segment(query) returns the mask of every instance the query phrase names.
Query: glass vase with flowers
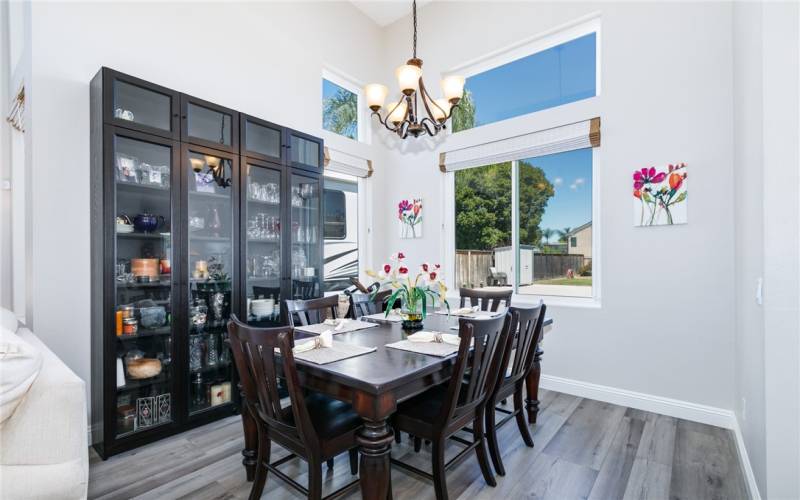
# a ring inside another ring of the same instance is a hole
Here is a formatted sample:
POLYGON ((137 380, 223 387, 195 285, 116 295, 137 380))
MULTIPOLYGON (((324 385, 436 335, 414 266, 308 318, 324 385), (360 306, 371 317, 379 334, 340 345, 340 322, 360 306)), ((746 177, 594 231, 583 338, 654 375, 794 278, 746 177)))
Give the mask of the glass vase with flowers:
POLYGON ((417 274, 413 278, 407 266, 403 264, 405 256, 401 251, 390 256, 391 263, 384 264, 378 272, 368 270, 366 274, 378 280, 380 285, 373 293, 373 299, 379 290, 388 288, 393 290, 386 303, 386 317, 392 311, 397 301, 400 299, 402 324, 404 329, 414 330, 423 328, 423 321, 427 313, 429 303, 434 306, 438 300, 449 311, 449 304, 446 299, 446 287, 441 275, 441 265, 425 263, 421 265, 417 274))

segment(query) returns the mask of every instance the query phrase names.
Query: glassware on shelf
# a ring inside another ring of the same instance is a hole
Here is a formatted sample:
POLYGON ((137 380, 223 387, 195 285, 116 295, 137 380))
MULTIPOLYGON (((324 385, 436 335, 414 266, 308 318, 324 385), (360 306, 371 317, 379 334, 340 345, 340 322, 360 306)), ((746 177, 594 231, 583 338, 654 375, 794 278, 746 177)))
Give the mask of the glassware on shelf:
POLYGON ((248 194, 250 200, 264 202, 272 204, 279 204, 280 200, 278 185, 275 183, 267 183, 263 184, 253 181, 251 181, 248 186, 248 194))
POLYGON ((219 338, 216 334, 212 334, 208 336, 206 344, 206 366, 217 366, 219 359, 219 338))
POLYGON ((222 228, 222 225, 219 213, 218 207, 210 207, 209 212, 207 225, 207 229, 210 235, 214 237, 220 237, 220 232, 222 228))
POLYGON ((199 335, 191 335, 189 338, 189 367, 190 371, 197 371, 202 368, 203 352, 203 338, 199 335))
POLYGON ((191 384, 192 394, 192 404, 195 409, 202 409, 208 405, 208 395, 205 382, 202 377, 202 373, 197 373, 192 380, 191 384))

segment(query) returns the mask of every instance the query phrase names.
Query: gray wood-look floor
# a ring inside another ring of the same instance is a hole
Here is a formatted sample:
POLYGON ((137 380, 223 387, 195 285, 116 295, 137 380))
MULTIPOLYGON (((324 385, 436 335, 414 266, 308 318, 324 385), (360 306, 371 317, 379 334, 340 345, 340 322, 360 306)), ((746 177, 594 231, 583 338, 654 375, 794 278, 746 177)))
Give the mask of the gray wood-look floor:
MULTIPOLYGON (((450 498, 558 499, 744 499, 749 497, 732 431, 550 391, 542 391, 539 422, 533 429, 535 448, 525 446, 513 421, 502 427, 499 435, 507 473, 494 489, 485 484, 475 458, 471 455, 446 474, 450 498)), ((232 417, 103 461, 93 451, 90 466, 89 498, 116 499, 126 498, 149 499, 247 499, 251 483, 246 482, 240 454, 243 444, 240 418, 232 417)), ((394 498, 420 500, 435 498, 431 484, 394 467, 392 474, 394 498)), ((336 458, 334 470, 328 471, 322 494, 329 493, 352 480, 346 454, 336 458)), ((393 456, 430 471, 430 449, 415 453, 405 435, 402 443, 393 447, 393 456)), ((302 497, 271 474, 262 498, 277 499, 302 497)), ((295 459, 282 466, 283 470, 302 484, 307 483, 307 467, 301 459, 295 459)), ((285 451, 273 444, 273 460, 284 455, 285 451)), ((448 457, 457 453, 461 446, 453 441, 448 457)), ((361 498, 357 491, 347 498, 361 498)))

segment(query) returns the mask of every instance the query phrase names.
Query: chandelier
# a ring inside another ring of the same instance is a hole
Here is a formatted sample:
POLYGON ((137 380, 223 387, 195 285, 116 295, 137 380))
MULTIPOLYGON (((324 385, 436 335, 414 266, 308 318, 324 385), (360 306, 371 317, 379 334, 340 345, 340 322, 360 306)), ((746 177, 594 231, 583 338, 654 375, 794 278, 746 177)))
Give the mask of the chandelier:
POLYGON ((404 139, 410 135, 416 137, 427 134, 433 137, 446 127, 446 121, 450 119, 462 96, 465 81, 463 77, 454 75, 445 78, 440 82, 444 98, 433 99, 426 89, 422 77, 422 60, 417 57, 417 27, 416 0, 412 3, 413 21, 413 56, 403 65, 397 68, 396 75, 402 95, 398 101, 391 102, 384 107, 384 103, 388 93, 388 88, 380 84, 370 84, 365 87, 365 93, 369 107, 382 125, 404 139), (386 116, 382 118, 380 111, 383 107, 386 111, 386 116), (427 116, 422 117, 422 107, 427 116), (418 105, 421 100, 422 106, 418 105))

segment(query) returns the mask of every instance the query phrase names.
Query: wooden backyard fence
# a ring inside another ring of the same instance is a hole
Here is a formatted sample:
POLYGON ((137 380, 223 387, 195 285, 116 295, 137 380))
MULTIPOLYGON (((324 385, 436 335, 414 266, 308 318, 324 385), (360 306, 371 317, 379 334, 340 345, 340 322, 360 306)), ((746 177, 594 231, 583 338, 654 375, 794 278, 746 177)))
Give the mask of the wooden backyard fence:
POLYGON ((584 256, 580 254, 533 254, 533 273, 534 281, 557 278, 562 278, 566 276, 567 270, 572 269, 576 276, 584 261, 584 256))
POLYGON ((493 251, 469 250, 456 250, 456 288, 462 287, 473 288, 485 286, 489 275, 489 269, 493 264, 493 251))

